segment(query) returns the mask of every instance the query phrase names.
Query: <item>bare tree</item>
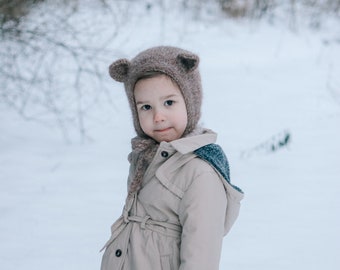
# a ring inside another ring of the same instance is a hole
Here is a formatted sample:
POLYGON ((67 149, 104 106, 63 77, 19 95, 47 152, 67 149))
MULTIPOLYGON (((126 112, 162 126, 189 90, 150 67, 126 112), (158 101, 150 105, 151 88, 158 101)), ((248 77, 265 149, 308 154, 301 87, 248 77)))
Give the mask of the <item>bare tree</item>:
POLYGON ((96 6, 90 14, 79 5, 78 1, 64 2, 58 4, 52 1, 0 1, 0 34, 1 38, 0 55, 0 105, 13 109, 26 119, 47 124, 57 123, 65 138, 69 139, 69 133, 76 129, 82 140, 89 139, 86 127, 86 115, 101 99, 110 100, 110 95, 103 81, 102 76, 108 76, 101 68, 107 65, 106 59, 108 52, 108 45, 113 43, 128 11, 128 5, 119 5, 119 1, 113 5, 101 0, 101 9, 96 6))

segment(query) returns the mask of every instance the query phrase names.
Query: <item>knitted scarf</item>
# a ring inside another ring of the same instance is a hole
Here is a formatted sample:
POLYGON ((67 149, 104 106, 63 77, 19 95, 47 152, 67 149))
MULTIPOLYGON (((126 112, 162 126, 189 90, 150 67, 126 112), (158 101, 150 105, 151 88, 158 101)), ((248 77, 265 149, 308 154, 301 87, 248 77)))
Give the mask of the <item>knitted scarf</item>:
POLYGON ((135 167, 135 172, 134 177, 129 187, 129 194, 136 192, 138 192, 141 186, 143 179, 145 173, 156 153, 159 145, 156 141, 150 138, 144 138, 137 136, 131 140, 132 151, 138 155, 137 161, 135 167))

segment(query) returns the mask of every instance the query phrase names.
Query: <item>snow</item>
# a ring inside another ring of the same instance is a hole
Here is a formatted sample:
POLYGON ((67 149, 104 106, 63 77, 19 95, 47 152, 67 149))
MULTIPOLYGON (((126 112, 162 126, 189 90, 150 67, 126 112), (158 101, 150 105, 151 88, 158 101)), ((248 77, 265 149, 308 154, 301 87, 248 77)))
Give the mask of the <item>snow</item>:
MULTIPOLYGON (((225 150, 230 162, 232 182, 245 190, 240 216, 230 233, 224 240, 220 269, 339 269, 340 229, 340 168, 339 164, 340 142, 340 82, 337 75, 340 71, 340 46, 336 39, 338 22, 329 22, 321 32, 303 26, 292 32, 283 22, 272 25, 265 22, 197 21, 172 20, 170 16, 163 18, 156 12, 124 25, 126 32, 116 37, 126 44, 119 48, 120 55, 113 59, 109 58, 102 71, 107 73, 107 66, 118 57, 132 57, 139 51, 153 45, 164 44, 176 45, 197 52, 201 58, 201 70, 204 89, 202 124, 218 132, 218 142, 225 150), (281 136, 282 132, 289 132, 291 139, 290 143, 274 152, 268 151, 268 144, 281 136)), ((85 143, 65 143, 56 129, 25 121, 9 110, 0 109, 0 265, 3 270, 30 269, 99 269, 102 254, 98 252, 108 238, 110 225, 120 214, 125 198, 128 167, 127 155, 130 149, 130 138, 134 136, 128 105, 121 85, 104 78, 112 89, 114 112, 97 123, 92 123, 90 131, 94 141, 85 143)), ((95 112, 99 118, 103 114, 99 105, 95 112)))

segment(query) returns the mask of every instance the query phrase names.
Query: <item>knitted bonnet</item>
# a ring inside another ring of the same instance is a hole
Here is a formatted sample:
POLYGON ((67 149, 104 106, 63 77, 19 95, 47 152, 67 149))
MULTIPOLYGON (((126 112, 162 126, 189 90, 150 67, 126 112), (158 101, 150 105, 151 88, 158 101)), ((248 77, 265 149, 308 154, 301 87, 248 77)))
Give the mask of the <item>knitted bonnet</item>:
POLYGON ((120 59, 111 64, 109 68, 110 75, 114 80, 124 83, 125 89, 133 117, 134 127, 138 136, 142 137, 146 137, 139 123, 134 96, 134 87, 139 78, 143 77, 143 75, 149 72, 160 72, 170 77, 178 84, 185 101, 187 112, 188 123, 183 135, 184 136, 192 132, 195 128, 199 120, 202 98, 202 91, 200 75, 198 70, 199 58, 198 56, 188 51, 179 48, 167 46, 160 46, 148 49, 140 53, 130 61, 127 59, 120 59))

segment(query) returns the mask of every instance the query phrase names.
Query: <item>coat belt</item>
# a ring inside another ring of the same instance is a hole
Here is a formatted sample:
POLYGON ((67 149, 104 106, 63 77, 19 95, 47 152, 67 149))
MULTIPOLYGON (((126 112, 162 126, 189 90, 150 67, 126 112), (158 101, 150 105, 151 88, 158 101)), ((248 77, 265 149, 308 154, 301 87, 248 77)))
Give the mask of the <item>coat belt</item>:
POLYGON ((151 217, 147 215, 143 217, 142 217, 134 215, 129 216, 127 211, 124 211, 123 215, 124 219, 124 222, 127 223, 131 222, 140 223, 141 228, 144 229, 148 229, 169 236, 176 237, 176 238, 180 237, 182 231, 182 227, 179 225, 173 223, 158 221, 151 219, 151 217))

